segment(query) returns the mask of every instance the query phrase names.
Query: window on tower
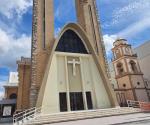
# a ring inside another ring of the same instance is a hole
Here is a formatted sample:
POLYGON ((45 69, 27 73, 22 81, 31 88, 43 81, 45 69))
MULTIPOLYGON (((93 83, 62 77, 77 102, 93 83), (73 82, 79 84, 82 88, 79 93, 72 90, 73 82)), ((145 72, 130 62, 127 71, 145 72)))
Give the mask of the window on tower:
POLYGON ((123 84, 124 89, 126 86, 126 84, 123 84))
POLYGON ((14 93, 12 93, 9 97, 9 99, 17 99, 17 95, 14 93))
POLYGON ((137 82, 137 85, 140 85, 140 82, 137 82))
POLYGON ((116 58, 119 58, 121 56, 120 51, 118 48, 115 52, 116 58))
POLYGON ((130 64, 131 68, 134 73, 137 73, 137 68, 136 63, 132 60, 131 59, 130 64))
POLYGON ((123 64, 122 63, 118 63, 117 66, 118 74, 120 75, 124 73, 123 64))

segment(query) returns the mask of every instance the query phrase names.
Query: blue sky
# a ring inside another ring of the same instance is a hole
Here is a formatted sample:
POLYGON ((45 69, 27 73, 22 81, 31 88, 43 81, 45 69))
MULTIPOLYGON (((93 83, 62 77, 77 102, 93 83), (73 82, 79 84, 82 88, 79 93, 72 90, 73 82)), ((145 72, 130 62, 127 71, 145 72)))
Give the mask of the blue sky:
MULTIPOLYGON (((110 58, 110 49, 112 48, 112 44, 115 39, 119 37, 122 37, 127 39, 129 43, 133 45, 133 47, 139 46, 141 44, 149 40, 150 40, 150 12, 149 14, 150 6, 150 0, 97 0, 97 5, 99 12, 100 17, 103 36, 106 46, 107 53, 110 58)), ((9 71, 16 71, 16 66, 17 68, 16 61, 22 56, 30 57, 31 43, 31 33, 32 11, 32 0, 3 0, 0 4, 0 62, 0 84, 5 81, 7 81, 8 77, 9 71)), ((76 22, 76 16, 75 9, 74 0, 54 0, 55 14, 55 34, 57 34, 66 23, 71 22, 76 22)))

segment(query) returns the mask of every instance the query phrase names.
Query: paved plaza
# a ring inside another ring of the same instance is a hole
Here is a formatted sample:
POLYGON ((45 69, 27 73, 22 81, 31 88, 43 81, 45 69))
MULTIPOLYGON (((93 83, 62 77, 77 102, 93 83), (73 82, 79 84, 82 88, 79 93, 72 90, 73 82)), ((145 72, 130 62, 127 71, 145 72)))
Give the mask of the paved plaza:
MULTIPOLYGON (((81 120, 75 121, 63 122, 59 123, 47 124, 44 125, 150 125, 150 113, 138 113, 134 114, 124 115, 116 116, 106 117, 91 119, 81 120)), ((0 123, 0 125, 12 125, 12 123, 0 123)))
POLYGON ((124 115, 118 116, 106 117, 91 119, 82 120, 74 121, 59 123, 55 123, 50 125, 150 125, 150 113, 138 113, 136 114, 124 115))
MULTIPOLYGON (((144 121, 143 121, 131 123, 124 124, 125 125, 150 125, 150 120, 146 120, 144 121)), ((122 124, 122 125, 123 125, 123 124, 122 124)))

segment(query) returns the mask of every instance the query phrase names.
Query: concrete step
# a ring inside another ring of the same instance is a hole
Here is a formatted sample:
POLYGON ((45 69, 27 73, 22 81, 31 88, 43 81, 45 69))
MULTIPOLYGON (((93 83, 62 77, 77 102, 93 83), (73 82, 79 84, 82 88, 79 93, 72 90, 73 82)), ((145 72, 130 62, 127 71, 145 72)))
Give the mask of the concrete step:
POLYGON ((33 125, 48 124, 60 122, 69 121, 79 120, 86 119, 90 119, 104 117, 119 115, 129 114, 141 112, 141 110, 140 109, 132 108, 113 108, 109 109, 102 109, 87 111, 83 111, 71 112, 55 114, 38 114, 34 119, 27 121, 26 125, 33 125))

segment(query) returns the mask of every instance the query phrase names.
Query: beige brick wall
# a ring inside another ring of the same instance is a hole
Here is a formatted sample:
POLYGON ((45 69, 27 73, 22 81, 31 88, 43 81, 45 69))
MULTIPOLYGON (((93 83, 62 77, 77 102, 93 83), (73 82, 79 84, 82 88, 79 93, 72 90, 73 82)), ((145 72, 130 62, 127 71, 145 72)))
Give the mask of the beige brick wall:
POLYGON ((47 61, 49 56, 48 51, 50 51, 52 47, 52 45, 54 41, 54 25, 53 6, 53 0, 46 0, 44 5, 44 3, 43 0, 39 0, 39 1, 34 0, 34 11, 33 26, 34 26, 33 30, 32 43, 32 65, 31 72, 32 70, 31 78, 31 82, 30 101, 30 107, 32 107, 36 105, 36 102, 38 94, 39 89, 40 89, 44 74, 47 61), (44 20, 43 20, 45 17, 45 23, 44 20))
POLYGON ((80 25, 85 31, 90 41, 92 46, 94 47, 95 51, 98 55, 99 57, 99 61, 103 70, 107 72, 107 61, 106 61, 104 56, 106 56, 105 53, 106 53, 105 51, 105 47, 103 41, 103 39, 99 22, 98 20, 99 16, 96 14, 98 13, 96 9, 96 1, 94 0, 86 0, 82 1, 80 0, 76 0, 76 4, 77 18, 78 22, 80 25))
POLYGON ((29 100, 30 84, 30 77, 31 73, 30 69, 30 65, 28 65, 22 64, 18 66, 19 80, 18 93, 17 106, 17 110, 23 110, 29 108, 29 100))
POLYGON ((9 99, 9 98, 11 94, 16 94, 17 96, 18 88, 16 87, 5 87, 5 98, 8 99, 9 99))

